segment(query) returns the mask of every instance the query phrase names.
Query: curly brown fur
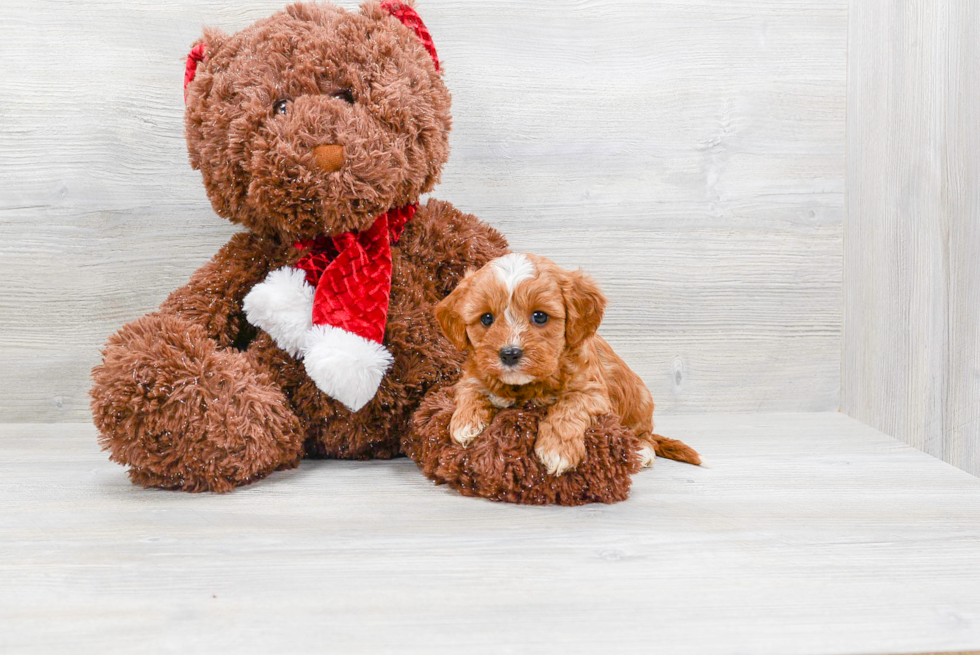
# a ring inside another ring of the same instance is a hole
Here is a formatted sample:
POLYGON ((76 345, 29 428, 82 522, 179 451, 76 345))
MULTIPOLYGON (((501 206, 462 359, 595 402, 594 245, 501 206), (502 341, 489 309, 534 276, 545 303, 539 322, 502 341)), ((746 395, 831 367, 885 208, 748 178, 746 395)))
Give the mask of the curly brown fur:
POLYGON ((413 428, 404 446, 406 452, 419 466, 425 475, 439 484, 445 484, 465 495, 515 503, 575 505, 597 502, 610 503, 624 500, 628 497, 632 475, 640 469, 640 460, 637 454, 640 444, 637 438, 612 415, 599 416, 586 433, 584 441, 586 456, 577 468, 560 476, 550 475, 533 453, 539 425, 546 415, 546 408, 531 404, 498 412, 482 434, 464 448, 449 437, 449 425, 455 406, 452 388, 446 388, 426 398, 413 420, 413 428))
POLYGON ((326 4, 294 5, 233 35, 205 30, 208 55, 188 89, 186 135, 192 166, 200 169, 215 212, 250 231, 236 236, 162 304, 159 311, 123 327, 105 346, 103 363, 93 370, 92 407, 101 442, 113 460, 130 466, 131 477, 139 484, 195 491, 225 491, 296 463, 303 454, 359 458, 394 456, 423 395, 456 379, 461 355, 444 340, 433 317, 434 305, 450 292, 466 271, 506 252, 506 241, 495 231, 447 203, 432 200, 420 207, 393 249, 391 298, 384 344, 395 360, 373 400, 355 414, 318 391, 299 362, 244 320, 242 299, 269 271, 295 263, 301 254, 292 244, 298 239, 365 228, 380 212, 414 202, 434 185, 448 156, 449 95, 428 54, 411 31, 370 1, 357 14, 326 4), (327 170, 313 149, 323 144, 343 146, 339 171, 327 170))
POLYGON ((380 9, 378 2, 366 2, 359 15, 328 4, 296 4, 233 35, 209 29, 203 38, 210 52, 187 91, 186 134, 192 166, 201 170, 208 195, 217 213, 258 233, 289 241, 367 228, 378 214, 416 200, 435 185, 449 153, 450 95, 428 54, 409 29, 380 9), (325 144, 343 145, 345 166, 325 175, 319 173, 313 148, 325 144), (285 102, 284 114, 275 112, 278 101, 285 102))
POLYGON ((295 466, 303 452, 300 426, 281 390, 244 354, 218 348, 201 327, 172 315, 152 314, 132 323, 108 340, 103 363, 94 370, 94 420, 100 432, 100 444, 111 451, 112 460, 130 465, 130 477, 139 484, 192 491, 226 491, 235 486, 256 480, 281 467, 295 466))

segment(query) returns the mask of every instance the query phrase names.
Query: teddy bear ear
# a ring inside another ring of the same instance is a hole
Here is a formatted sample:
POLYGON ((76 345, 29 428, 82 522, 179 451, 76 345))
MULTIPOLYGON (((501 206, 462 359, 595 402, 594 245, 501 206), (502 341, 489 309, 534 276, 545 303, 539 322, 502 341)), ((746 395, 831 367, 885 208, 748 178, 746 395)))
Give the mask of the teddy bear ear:
POLYGON ((228 37, 225 33, 216 28, 204 27, 203 35, 194 42, 186 59, 184 81, 184 89, 185 103, 187 99, 187 89, 190 83, 196 78, 198 67, 205 59, 213 57, 222 47, 228 37))
POLYGON ((381 8, 381 3, 375 0, 370 0, 361 3, 359 7, 362 14, 372 20, 379 21, 390 15, 381 8))
POLYGON ((390 16, 396 19, 413 32, 430 56, 437 72, 441 72, 440 62, 430 33, 414 7, 414 0, 384 0, 380 2, 370 0, 361 4, 361 12, 366 16, 376 21, 380 21, 390 16))
POLYGON ((207 43, 209 53, 213 54, 219 51, 224 44, 228 40, 228 35, 220 29, 207 26, 203 28, 203 36, 194 44, 201 43, 207 43))
MULTIPOLYGON (((368 0, 360 4, 360 9, 362 14, 375 20, 381 20, 392 15, 392 11, 388 8, 395 3, 390 0, 368 0)), ((415 0, 399 0, 396 4, 404 5, 414 10, 415 6, 415 0)))

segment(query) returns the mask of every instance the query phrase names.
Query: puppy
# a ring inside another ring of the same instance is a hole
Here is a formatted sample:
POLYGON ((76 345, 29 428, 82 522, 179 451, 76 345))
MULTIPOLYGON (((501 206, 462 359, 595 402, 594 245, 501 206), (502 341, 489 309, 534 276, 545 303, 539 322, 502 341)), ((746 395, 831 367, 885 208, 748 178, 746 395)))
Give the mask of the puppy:
POLYGON ((514 253, 497 258, 478 271, 468 273, 453 292, 436 307, 436 316, 448 340, 469 354, 455 391, 456 408, 450 423, 451 438, 464 446, 484 431, 498 409, 533 401, 550 408, 540 425, 534 451, 550 473, 557 476, 579 465, 585 454, 584 434, 595 417, 613 412, 646 444, 639 453, 645 467, 652 464, 655 454, 699 465, 699 455, 681 442, 653 434, 653 399, 642 381, 597 333, 607 301, 595 281, 580 271, 566 271, 542 256, 514 253))

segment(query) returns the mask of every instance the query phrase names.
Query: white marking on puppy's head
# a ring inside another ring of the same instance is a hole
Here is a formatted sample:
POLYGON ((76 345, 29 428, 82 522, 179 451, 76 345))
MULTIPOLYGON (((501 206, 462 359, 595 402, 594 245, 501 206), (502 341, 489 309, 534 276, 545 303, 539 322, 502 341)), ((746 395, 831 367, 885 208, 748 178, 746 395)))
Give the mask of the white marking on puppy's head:
POLYGON ((497 276, 506 286, 508 293, 511 297, 516 287, 522 282, 532 278, 537 273, 533 263, 522 253, 511 253, 493 260, 491 264, 497 276))
MULTIPOLYGON (((508 294, 508 303, 504 311, 504 318, 510 328, 510 334, 507 346, 519 348, 523 347, 523 334, 527 326, 527 321, 519 317, 512 311, 511 306, 515 290, 522 282, 534 278, 537 273, 535 266, 526 255, 519 253, 512 253, 493 260, 490 264, 494 271, 499 282, 504 285, 508 294)), ((507 372, 505 382, 512 384, 524 384, 530 381, 531 377, 515 372, 507 372)))

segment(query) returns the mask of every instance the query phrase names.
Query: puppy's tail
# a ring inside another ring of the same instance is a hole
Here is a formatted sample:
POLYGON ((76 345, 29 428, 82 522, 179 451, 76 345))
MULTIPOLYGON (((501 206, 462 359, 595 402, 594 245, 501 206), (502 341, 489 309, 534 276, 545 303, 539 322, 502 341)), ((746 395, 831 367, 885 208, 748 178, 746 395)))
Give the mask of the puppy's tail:
POLYGON ((654 442, 654 449, 657 456, 695 465, 701 465, 701 459, 699 455, 695 450, 678 440, 670 439, 657 434, 650 434, 654 442))

